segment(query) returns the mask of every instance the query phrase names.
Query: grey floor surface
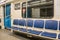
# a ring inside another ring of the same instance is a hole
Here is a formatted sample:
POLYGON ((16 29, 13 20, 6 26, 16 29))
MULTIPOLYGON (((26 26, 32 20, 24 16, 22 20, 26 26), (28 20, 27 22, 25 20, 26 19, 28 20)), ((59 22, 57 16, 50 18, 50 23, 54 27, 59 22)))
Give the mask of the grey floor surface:
MULTIPOLYGON (((8 30, 4 29, 5 30, 0 29, 0 40, 33 40, 33 39, 26 38, 22 36, 17 35, 8 30)), ((47 40, 49 39, 45 39, 41 38, 43 39, 40 38, 39 40, 47 40)), ((35 38, 34 40, 38 40, 38 39, 35 38)))
POLYGON ((16 35, 7 30, 0 30, 0 40, 31 40, 20 36, 18 36, 16 35))

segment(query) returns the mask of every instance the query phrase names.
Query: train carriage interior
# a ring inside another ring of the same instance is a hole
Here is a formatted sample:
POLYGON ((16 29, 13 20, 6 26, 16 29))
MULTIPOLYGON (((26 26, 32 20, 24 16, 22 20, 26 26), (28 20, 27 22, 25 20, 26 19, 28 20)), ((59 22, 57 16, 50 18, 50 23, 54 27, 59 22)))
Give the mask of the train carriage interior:
POLYGON ((22 33, 21 35, 25 35, 24 34, 28 37, 30 38, 35 37, 42 38, 42 40, 45 38, 47 40, 51 39, 52 40, 60 40, 60 10, 59 12, 60 8, 60 4, 59 6, 60 2, 60 0, 1 0, 0 3, 0 29, 3 30, 1 29, 5 30, 6 29, 10 31, 10 33, 14 33, 17 32, 15 33, 19 32, 19 34, 22 33))

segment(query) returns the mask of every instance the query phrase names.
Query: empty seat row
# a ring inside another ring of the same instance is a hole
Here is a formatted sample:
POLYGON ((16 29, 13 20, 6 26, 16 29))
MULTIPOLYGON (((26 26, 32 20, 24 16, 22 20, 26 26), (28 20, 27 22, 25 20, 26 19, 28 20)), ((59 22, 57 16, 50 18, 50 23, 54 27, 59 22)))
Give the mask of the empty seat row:
MULTIPOLYGON (((54 20, 48 20, 46 21, 45 22, 45 29, 54 30, 56 30, 57 32, 58 28, 58 21, 54 20)), ((46 32, 42 32, 40 30, 40 33, 38 33, 39 32, 34 33, 34 34, 38 34, 37 33, 39 34, 38 35, 41 33, 42 33, 41 36, 49 37, 52 38, 56 38, 57 36, 57 34, 55 33, 46 32)), ((43 30, 44 26, 44 21, 42 20, 36 20, 34 23, 34 27, 37 28, 42 28, 43 30)), ((32 30, 28 33, 32 33, 33 34, 33 30, 32 30)))
POLYGON ((32 27, 33 25, 33 21, 31 20, 27 20, 27 25, 25 20, 21 20, 15 19, 13 22, 14 25, 16 25, 27 26, 25 25, 32 27))
MULTIPOLYGON (((57 30, 58 22, 54 20, 47 20, 45 23, 45 27, 46 29, 57 30)), ((27 20, 27 25, 25 20, 20 20, 16 19, 18 20, 14 20, 13 24, 16 25, 26 26, 26 25, 30 27, 33 27, 33 20, 27 20)), ((43 28, 44 26, 44 21, 42 20, 36 20, 34 23, 34 27, 39 28, 43 28)), ((60 26, 59 29, 60 31, 60 26)), ((59 23, 60 25, 60 22, 59 23)))
MULTIPOLYGON (((49 30, 56 30, 56 31, 59 30, 60 31, 60 21, 59 21, 59 27, 58 27, 58 21, 55 20, 47 20, 45 21, 45 24, 44 24, 44 20, 35 20, 34 22, 33 20, 17 20, 16 18, 13 22, 14 25, 21 25, 21 26, 26 26, 27 25, 28 27, 33 27, 34 26, 34 28, 42 28, 42 29, 45 28, 45 29, 49 29, 49 30), (26 23, 27 23, 27 24, 26 23), (45 26, 44 25, 45 25, 45 26), (58 28, 59 28, 59 29, 58 28)), ((35 35, 39 35, 41 33, 41 36, 50 37, 50 38, 56 38, 57 37, 57 33, 46 32, 44 31, 43 33, 42 31, 31 30, 31 29, 26 30, 25 28, 16 28, 16 27, 15 28, 17 30, 19 29, 20 31, 22 31, 22 32, 28 32, 28 33, 35 34, 35 35)), ((58 37, 60 39, 60 34, 58 35, 58 37)), ((13 28, 14 29, 14 28, 13 28)))

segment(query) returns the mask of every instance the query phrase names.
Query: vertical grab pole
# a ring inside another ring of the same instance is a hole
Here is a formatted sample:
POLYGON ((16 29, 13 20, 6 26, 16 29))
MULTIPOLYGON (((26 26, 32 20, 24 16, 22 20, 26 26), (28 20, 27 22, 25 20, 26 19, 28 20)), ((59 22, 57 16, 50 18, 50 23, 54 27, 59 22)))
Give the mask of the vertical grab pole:
POLYGON ((5 15, 4 13, 5 17, 4 20, 4 24, 5 28, 6 28, 5 24, 6 26, 5 20, 6 22, 6 3, 5 5, 5 10, 4 8, 5 12, 5 15))
POLYGON ((26 1, 26 32, 27 30, 27 11, 28 7, 27 9, 28 5, 27 0, 26 1))

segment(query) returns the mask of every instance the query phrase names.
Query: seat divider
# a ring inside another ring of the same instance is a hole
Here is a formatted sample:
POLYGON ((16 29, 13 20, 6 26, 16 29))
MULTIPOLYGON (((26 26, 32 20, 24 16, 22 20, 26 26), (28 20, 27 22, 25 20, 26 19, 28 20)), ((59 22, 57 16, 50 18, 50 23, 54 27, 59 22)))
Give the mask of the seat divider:
POLYGON ((35 20, 33 20, 33 29, 34 31, 34 26, 35 20))
POLYGON ((41 35, 45 30, 45 23, 46 21, 44 19, 44 24, 43 31, 38 35, 42 36, 41 35))
POLYGON ((57 39, 58 39, 59 31, 59 19, 58 21, 58 25, 57 28, 58 26, 57 31, 58 32, 56 38, 57 39))

